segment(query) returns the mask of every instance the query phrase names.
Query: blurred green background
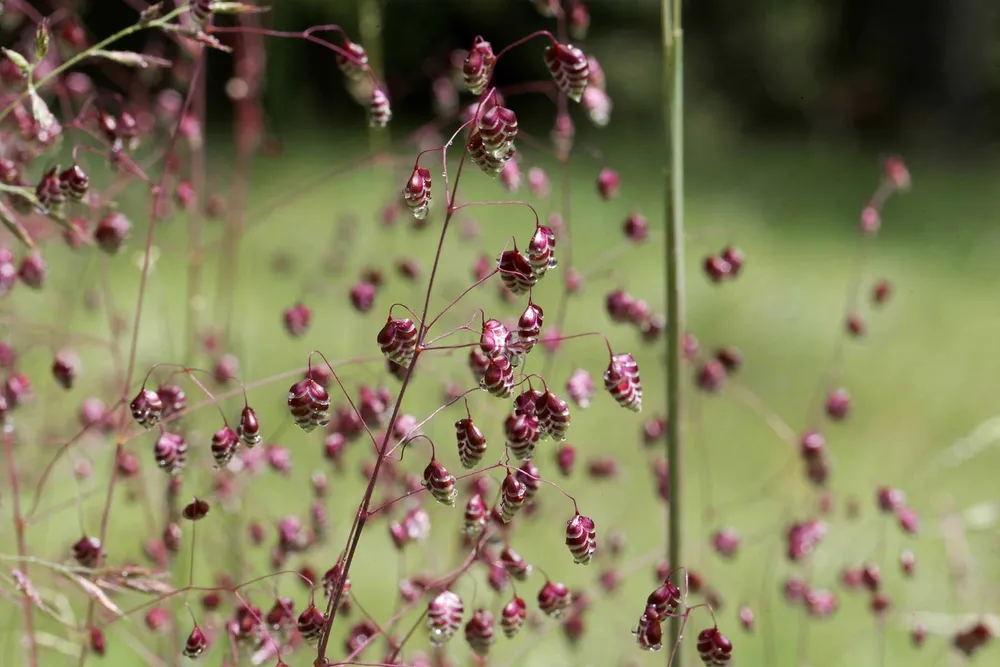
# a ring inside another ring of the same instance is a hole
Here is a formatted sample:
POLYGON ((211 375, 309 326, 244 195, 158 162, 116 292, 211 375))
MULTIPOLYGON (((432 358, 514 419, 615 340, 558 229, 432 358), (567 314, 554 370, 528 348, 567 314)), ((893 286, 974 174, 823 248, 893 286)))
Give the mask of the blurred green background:
MULTIPOLYGON (((997 162, 997 9, 985 3, 838 2, 802 3, 756 0, 735 5, 717 0, 688 3, 688 325, 707 351, 729 343, 743 350, 747 362, 737 379, 797 430, 804 428, 842 326, 845 294, 860 265, 863 286, 888 277, 897 288, 890 304, 868 316, 869 334, 846 348, 842 381, 855 398, 851 418, 826 430, 834 460, 830 534, 808 569, 785 564, 780 537, 789 520, 811 516, 817 498, 804 487, 794 453, 728 390, 716 398, 692 394, 686 425, 690 440, 685 475, 692 565, 723 598, 718 624, 735 641, 735 666, 951 665, 950 635, 963 613, 996 613, 999 596, 996 521, 976 521, 969 508, 995 507, 1000 453, 988 447, 971 461, 956 462, 956 443, 996 414, 995 379, 1000 373, 994 258, 1000 248, 997 162), (915 179, 912 191, 889 201, 882 231, 860 264, 857 214, 880 178, 879 159, 888 152, 904 154, 915 179), (880 635, 861 595, 842 591, 836 581, 843 566, 866 561, 880 563, 894 604, 880 635), (842 606, 833 619, 804 622, 802 613, 780 602, 780 584, 789 574, 808 576, 816 587, 837 589, 842 606), (882 483, 901 486, 924 521, 920 539, 907 539, 874 510, 874 488, 882 483), (733 242, 749 257, 744 275, 721 288, 707 284, 698 268, 701 257, 733 242), (734 563, 723 563, 707 546, 711 530, 732 525, 744 536, 744 549, 734 563), (744 602, 755 608, 759 625, 753 635, 740 632, 735 611, 744 602), (916 552, 918 576, 907 583, 895 562, 902 547, 916 552), (910 646, 907 632, 917 617, 933 632, 920 651, 910 646), (954 524, 964 529, 969 555, 955 557, 954 524), (844 510, 852 498, 862 507, 855 521, 844 510)), ((603 294, 622 286, 662 311, 662 180, 657 3, 591 2, 592 32, 581 45, 604 65, 615 106, 610 127, 597 131, 577 116, 579 157, 571 171, 573 265, 594 274, 570 308, 566 332, 605 331, 617 349, 634 351, 642 368, 647 404, 641 418, 616 408, 601 394, 590 411, 575 411, 570 437, 581 458, 576 475, 560 482, 596 520, 600 534, 623 531, 627 547, 617 568, 638 570, 616 594, 587 613, 588 632, 577 650, 568 652, 558 631, 495 645, 493 665, 662 665, 666 657, 640 653, 628 635, 654 582, 651 564, 662 548, 664 515, 639 435, 642 420, 664 412, 662 354, 604 315, 603 294), (626 214, 645 213, 654 231, 647 245, 610 257, 626 214), (622 197, 600 203, 592 185, 603 163, 622 173, 622 197), (623 469, 617 481, 589 481, 582 468, 594 456, 615 456, 623 469)), ((399 226, 386 234, 378 229, 378 209, 397 196, 401 177, 382 166, 330 180, 298 197, 287 193, 368 151, 364 115, 347 94, 328 54, 295 41, 268 41, 267 127, 282 150, 254 161, 231 347, 250 382, 303 365, 310 349, 321 349, 331 360, 372 353, 383 310, 393 301, 416 302, 420 291, 393 278, 367 318, 350 311, 345 293, 361 269, 374 264, 389 272, 396 257, 409 256, 429 267, 437 234, 399 226), (308 336, 291 341, 281 327, 280 312, 302 297, 316 315, 308 336), (324 257, 346 245, 348 261, 340 274, 324 274, 324 257), (355 218, 358 233, 349 246, 338 235, 340 219, 355 218), (291 271, 271 270, 280 257, 291 259, 291 271)), ((396 2, 384 6, 385 69, 396 117, 390 131, 397 140, 430 116, 429 77, 442 72, 452 48, 465 48, 478 33, 500 46, 550 24, 522 1, 396 2)), ((246 558, 255 573, 265 571, 266 547, 240 556, 229 542, 252 516, 268 527, 285 514, 305 512, 306 500, 287 491, 323 467, 318 439, 287 428, 281 380, 251 393, 269 435, 293 451, 293 479, 263 474, 236 513, 216 515, 214 529, 199 531, 198 573, 228 568, 226 559, 246 558)), ((181 220, 163 227, 140 338, 139 369, 181 355, 185 300, 185 231, 181 220)), ((611 562, 604 556, 588 568, 571 567, 560 534, 569 504, 551 489, 543 489, 541 515, 518 532, 515 546, 531 562, 574 588, 588 588, 611 562)), ((532 221, 516 208, 470 208, 482 234, 470 243, 450 237, 436 303, 443 305, 467 285, 476 256, 496 254, 511 235, 524 239, 532 221)), ((379 618, 392 612, 397 568, 384 522, 374 522, 353 580, 360 603, 379 618)), ((229 58, 214 55, 210 71, 210 187, 225 192, 232 170, 228 106, 223 93, 229 58)), ((305 560, 324 570, 340 550, 361 488, 356 445, 344 477, 332 479, 330 546, 305 560)), ((356 36, 355 2, 282 2, 262 22, 278 30, 339 21, 356 36)), ((152 533, 144 508, 121 497, 115 503, 114 560, 140 559, 141 538, 152 533)), ((31 549, 57 560, 81 530, 72 505, 31 528, 31 549)), ((422 416, 438 405, 441 380, 470 381, 460 356, 445 358, 421 378, 406 411, 422 416)), ((116 311, 130 317, 135 297, 139 232, 111 269, 109 288, 116 311)), ((604 366, 599 343, 568 343, 552 371, 560 387, 574 366, 586 366, 597 378, 604 366)), ((545 77, 536 44, 503 61, 501 84, 545 77)), ((111 626, 109 664, 139 664, 127 638, 143 632, 138 618, 111 626)), ((98 262, 53 249, 50 285, 69 285, 98 262)), ((100 36, 133 19, 130 10, 101 1, 83 13, 89 27, 100 36)), ((440 570, 456 558, 447 539, 411 549, 405 565, 440 570)), ((107 478, 100 471, 82 485, 82 523, 95 531, 107 478)), ((551 124, 551 107, 525 98, 521 132, 544 140, 551 124)), ((40 411, 53 431, 68 423, 58 390, 39 380, 40 411)), ((507 198, 494 182, 470 171, 462 188, 468 200, 507 198)), ((17 656, 16 606, 3 604, 0 656, 17 656)), ((213 287, 228 268, 213 256, 205 275, 205 320, 217 318, 213 287)), ((508 594, 494 596, 480 580, 461 584, 463 598, 498 609, 508 594)), ((107 314, 76 309, 72 328, 107 336, 107 314)), ((68 465, 63 467, 43 510, 76 498, 68 465)), ((65 303, 51 293, 33 317, 65 327, 65 303)), ((455 312, 456 326, 481 302, 505 316, 517 313, 483 294, 455 312)), ((107 442, 87 442, 76 455, 106 469, 107 442)), ((157 498, 164 476, 150 465, 134 488, 157 498)), ((504 411, 494 399, 476 395, 472 407, 495 425, 504 411)), ((448 535, 459 511, 432 506, 435 531, 448 535)), ((385 380, 377 364, 344 372, 349 383, 385 380)), ((427 433, 446 442, 460 410, 451 409, 427 433)), ((542 164, 558 183, 558 167, 526 147, 525 165, 542 164)), ((52 448, 21 454, 29 470, 51 459, 52 448)), ((24 362, 41 379, 51 359, 40 352, 24 362)), ((209 416, 188 435, 196 443, 217 427, 209 416)), ((537 301, 554 302, 558 284, 544 280, 537 301)), ((208 475, 193 475, 184 491, 204 493, 208 475)), ((95 380, 79 389, 111 397, 115 391, 95 380)), ((553 471, 548 443, 537 454, 542 472, 553 471)), ((226 232, 210 222, 206 240, 213 249, 226 232)), ((280 592, 306 599, 298 585, 282 581, 280 592)), ((7 526, 0 534, 0 553, 12 552, 7 526)), ((535 575, 521 595, 532 598, 542 578, 535 575)), ((996 663, 996 646, 979 656, 982 665, 996 663)), ((132 441, 139 454, 151 444, 148 434, 132 441)), ((450 450, 440 458, 457 472, 458 459, 450 450)), ((522 195, 546 212, 559 206, 522 195)), ((423 468, 416 448, 406 470, 423 468)), ((694 616, 694 632, 710 624, 706 616, 694 616)), ((457 645, 453 656, 465 665, 467 649, 457 645)), ((106 365, 96 350, 84 364, 106 365)), ((493 429, 491 457, 502 435, 493 429)), ((689 640, 686 665, 697 659, 689 640)), ((256 592, 265 607, 271 589, 256 592)), ((207 470, 205 451, 193 456, 207 470)))

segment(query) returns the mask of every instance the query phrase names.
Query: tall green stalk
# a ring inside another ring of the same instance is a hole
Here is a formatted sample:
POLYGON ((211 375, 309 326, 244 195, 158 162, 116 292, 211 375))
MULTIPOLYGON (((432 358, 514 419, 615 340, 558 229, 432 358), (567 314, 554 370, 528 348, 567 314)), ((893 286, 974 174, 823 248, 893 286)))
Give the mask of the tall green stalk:
MULTIPOLYGON (((682 544, 683 512, 681 475, 682 471, 683 431, 681 367, 682 359, 682 338, 684 334, 684 261, 683 101, 683 53, 681 0, 662 0, 663 80, 662 99, 666 148, 669 157, 665 183, 666 254, 665 259, 667 314, 667 408, 668 412, 667 453, 669 468, 668 557, 671 568, 684 566, 682 544)), ((680 642, 683 626, 681 617, 671 617, 669 637, 673 643, 680 642)), ((679 667, 682 662, 683 651, 677 650, 673 667, 679 667)))

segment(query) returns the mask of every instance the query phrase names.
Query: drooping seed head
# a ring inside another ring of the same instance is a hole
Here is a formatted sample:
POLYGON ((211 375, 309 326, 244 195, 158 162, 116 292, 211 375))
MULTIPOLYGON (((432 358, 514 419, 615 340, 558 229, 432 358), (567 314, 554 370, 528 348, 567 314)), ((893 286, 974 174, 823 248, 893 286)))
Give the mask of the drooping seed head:
POLYGON ((598 193, 602 200, 607 201, 618 197, 620 193, 620 188, 621 184, 620 177, 617 172, 609 168, 605 167, 599 173, 596 184, 598 193))
POLYGON ((499 511, 501 519, 505 523, 510 523, 519 510, 522 508, 527 498, 527 487, 513 475, 509 471, 501 485, 501 495, 499 505, 499 511))
POLYGON ((849 392, 843 388, 838 388, 831 391, 828 395, 826 401, 826 412, 829 418, 834 421, 841 421, 846 418, 851 406, 851 397, 849 392))
POLYGON ((889 487, 880 487, 877 491, 877 505, 882 512, 889 513, 895 513, 906 506, 906 495, 901 489, 889 487))
POLYGON ((353 308, 360 313, 366 313, 371 310, 378 292, 378 288, 372 283, 365 281, 361 281, 353 285, 349 293, 349 300, 353 308))
POLYGON ((504 169, 507 163, 515 158, 516 150, 512 144, 504 154, 496 154, 490 151, 485 143, 481 133, 478 129, 469 136, 467 148, 470 161, 478 167, 486 175, 496 179, 504 169))
POLYGON ((494 618, 492 613, 484 609, 477 609, 465 626, 465 639, 474 653, 481 657, 485 657, 495 640, 494 631, 494 618))
POLYGON ((414 322, 408 318, 394 318, 390 317, 379 333, 377 339, 380 349, 387 359, 402 366, 408 366, 416 351, 418 331, 414 322))
POLYGON ((531 501, 542 485, 540 472, 531 459, 524 461, 514 474, 517 479, 526 487, 526 500, 531 501))
POLYGON ((211 444, 211 450, 213 458, 217 467, 222 468, 226 466, 232 459, 238 450, 240 442, 239 438, 235 432, 227 425, 213 433, 211 444))
POLYGON ((483 498, 480 494, 476 493, 469 498, 465 507, 462 532, 472 537, 477 537, 482 533, 485 528, 489 511, 483 498))
POLYGON ((825 454, 826 448, 826 439, 822 434, 816 431, 808 431, 800 437, 800 454, 806 461, 820 458, 825 454))
POLYGON ((240 419, 237 428, 237 433, 241 442, 249 448, 253 448, 263 440, 260 434, 260 426, 254 409, 249 406, 245 406, 241 412, 240 419))
POLYGON ((447 590, 440 593, 428 603, 427 624, 432 645, 441 646, 452 638, 461 625, 464 614, 464 606, 460 597, 453 592, 447 590))
POLYGON ((164 407, 163 403, 157 393, 147 388, 143 387, 130 403, 130 408, 132 416, 139 425, 147 429, 151 428, 158 423, 162 415, 164 407))
POLYGON ((700 365, 696 372, 696 384, 698 388, 707 393, 716 393, 720 391, 728 375, 726 368, 718 359, 712 358, 707 360, 700 365))
POLYGON ((298 337, 303 335, 307 330, 310 324, 312 316, 311 310, 304 303, 297 303, 285 310, 283 314, 283 321, 286 331, 293 337, 298 337))
POLYGON ((700 632, 697 639, 697 649, 702 660, 705 664, 719 667, 730 664, 732 653, 732 642, 720 632, 717 627, 711 627, 700 632))
POLYGON ((522 177, 520 167, 517 160, 512 159, 506 162, 498 177, 499 184, 509 193, 516 193, 520 188, 522 181, 522 177))
POLYGON ((528 185, 533 195, 541 199, 546 199, 549 195, 550 189, 550 185, 548 177, 545 171, 539 167, 532 167, 528 172, 528 185))
POLYGON ((39 289, 43 286, 47 273, 47 266, 40 254, 34 252, 25 256, 22 260, 18 270, 17 274, 23 284, 34 289, 39 289))
POLYGON ((525 601, 521 598, 515 595, 503 608, 501 618, 501 626, 506 637, 511 638, 516 636, 524 623, 527 615, 527 610, 525 601))
POLYGON ((567 381, 566 388, 567 393, 576 406, 582 409, 589 407, 594 391, 594 386, 592 377, 585 369, 577 368, 567 381))
POLYGON ((511 454, 519 460, 525 460, 530 458, 541 435, 541 431, 538 418, 533 414, 511 412, 504 423, 505 443, 511 454))
POLYGON ((181 471, 186 462, 188 445, 183 437, 177 433, 163 432, 154 444, 154 457, 159 467, 170 475, 175 475, 181 471))
POLYGON ((325 615, 317 609, 313 603, 310 603, 299 616, 297 620, 297 628, 304 640, 310 643, 318 641, 322 632, 325 621, 325 615))
POLYGON ((558 264, 555 254, 555 234, 552 228, 544 225, 537 227, 528 244, 525 254, 535 274, 539 279, 543 277, 547 270, 555 268, 558 264))
POLYGON ((532 566, 524 560, 522 556, 507 545, 500 553, 500 563, 509 575, 516 580, 521 582, 525 581, 532 571, 532 566))
POLYGON ((605 388, 621 406, 636 412, 642 411, 642 387, 638 367, 632 355, 627 353, 623 353, 613 356, 604 375, 605 388))
POLYGON ((163 383, 157 387, 156 392, 163 405, 162 418, 166 418, 180 413, 184 411, 186 407, 186 394, 183 388, 177 384, 167 383, 163 383))
POLYGON ((605 127, 610 123, 613 106, 612 100, 606 91, 595 86, 588 85, 584 91, 582 96, 581 103, 587 116, 594 125, 599 128, 605 127))
POLYGON ((295 423, 305 432, 311 432, 318 426, 325 426, 329 421, 330 400, 327 391, 312 379, 306 378, 292 385, 288 392, 287 405, 295 423))
POLYGON ((503 284, 515 295, 525 294, 536 284, 539 278, 534 269, 532 264, 527 257, 516 249, 503 251, 498 260, 498 267, 503 284))
POLYGON ((508 108, 497 105, 487 110, 479 120, 478 132, 485 150, 494 157, 503 157, 512 149, 518 132, 518 125, 515 113, 508 108))
POLYGON ((595 524, 592 519, 577 513, 567 522, 565 542, 576 564, 586 565, 591 562, 597 545, 595 524))
POLYGON ((487 451, 487 439, 471 418, 464 418, 455 423, 459 457, 462 465, 465 469, 470 469, 477 465, 487 451))
POLYGON ((375 86, 372 91, 369 103, 369 126, 373 128, 386 128, 392 117, 392 113, 389 98, 381 86, 375 86))
POLYGON ((884 179, 898 191, 904 191, 910 188, 911 184, 911 175, 904 161, 899 156, 890 156, 885 159, 882 164, 882 171, 884 179))
POLYGON ((519 318, 517 333, 525 354, 529 354, 536 343, 537 343, 544 319, 544 313, 541 307, 530 301, 519 318))
POLYGON ((740 274, 745 262, 745 255, 740 249, 732 245, 728 245, 721 253, 721 258, 729 265, 729 276, 734 278, 740 274))
POLYGON ((74 559, 81 565, 85 567, 91 568, 95 567, 103 560, 104 554, 100 540, 94 537, 83 536, 73 545, 72 550, 74 559))
POLYGON ((506 352, 506 342, 509 331, 505 325, 498 320, 491 318, 484 321, 482 325, 480 340, 479 345, 480 349, 486 357, 492 360, 504 357, 506 352))
POLYGON ((717 255, 710 255, 703 260, 703 268, 706 275, 712 282, 718 284, 730 277, 732 268, 728 261, 717 255))
POLYGON ((556 43, 546 49, 544 56, 544 61, 559 90, 575 102, 579 102, 588 84, 590 75, 588 59, 579 48, 566 44, 556 43))
POLYGON ((886 304, 891 297, 893 289, 892 284, 888 279, 881 279, 872 287, 871 297, 872 301, 875 306, 880 306, 886 304))
POLYGON ((919 516, 916 511, 908 507, 903 507, 897 511, 896 515, 898 524, 904 532, 911 535, 915 535, 919 533, 920 525, 920 521, 919 516))
POLYGON ((74 163, 71 167, 60 173, 59 179, 62 190, 72 199, 76 201, 82 201, 88 192, 90 183, 87 175, 79 165, 74 163))
POLYGON ((733 558, 736 554, 740 545, 740 538, 738 533, 734 530, 730 528, 724 528, 715 532, 712 537, 712 544, 713 548, 718 554, 724 558, 733 558))
POLYGON ((193 659, 199 657, 205 650, 208 646, 208 639, 201 629, 196 624, 187 638, 183 651, 185 657, 193 659))
POLYGON ((537 596, 539 606, 542 612, 551 617, 557 619, 561 619, 572 604, 573 598, 566 586, 560 582, 553 582, 547 579, 537 596))
POLYGON ((431 494, 437 502, 449 506, 454 506, 458 492, 455 487, 456 480, 438 460, 432 459, 424 471, 422 484, 431 494))
POLYGON ((182 517, 190 521, 198 521, 204 518, 210 512, 210 506, 208 502, 196 497, 182 509, 182 517))
POLYGON ((121 248, 131 233, 131 224, 128 218, 121 213, 114 211, 106 214, 100 219, 94 230, 94 241, 103 251, 109 254, 116 254, 121 248))
POLYGON ((481 387, 489 393, 494 396, 505 399, 510 397, 513 392, 514 378, 514 370, 512 364, 504 357, 489 361, 486 369, 480 382, 481 387))
POLYGON ((477 36, 472 47, 462 65, 462 75, 466 88, 474 95, 481 95, 485 89, 492 73, 496 58, 490 43, 477 36))
POLYGON ((39 207, 43 212, 59 213, 64 205, 66 197, 66 193, 63 189, 57 173, 57 167, 53 167, 45 172, 36 186, 35 193, 39 207))
POLYGON ((632 631, 638 645, 642 650, 654 652, 662 649, 662 617, 653 606, 648 606, 640 618, 637 625, 632 631))
POLYGON ((413 171, 403 190, 403 198, 415 218, 419 220, 426 218, 431 200, 432 186, 431 176, 428 169, 417 166, 413 171))
POLYGON ((71 350, 66 349, 59 352, 55 355, 52 366, 52 373, 57 383, 65 389, 71 389, 73 385, 79 370, 79 357, 71 350))
POLYGON ((566 439, 571 422, 571 417, 568 402, 547 389, 536 405, 536 413, 540 418, 542 433, 542 437, 550 437, 556 441, 562 441, 566 439))

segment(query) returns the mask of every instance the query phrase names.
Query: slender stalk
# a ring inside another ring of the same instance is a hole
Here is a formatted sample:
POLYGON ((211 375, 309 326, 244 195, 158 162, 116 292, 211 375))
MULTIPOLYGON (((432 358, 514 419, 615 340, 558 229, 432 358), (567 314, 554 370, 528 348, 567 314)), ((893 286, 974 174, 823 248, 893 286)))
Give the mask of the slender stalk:
MULTIPOLYGON (((13 437, 5 420, 0 420, 1 434, 12 499, 12 509, 15 531, 18 557, 24 561, 21 568, 26 580, 28 576, 27 557, 27 549, 25 537, 25 523, 22 512, 18 472, 16 466, 16 458, 13 448, 13 437)), ((38 654, 38 646, 34 624, 34 605, 27 591, 24 591, 22 597, 22 612, 24 616, 25 631, 26 635, 23 639, 28 649, 30 667, 38 667, 39 663, 38 654)))
MULTIPOLYGON (((669 159, 665 188, 666 254, 665 261, 667 312, 667 403, 668 425, 666 448, 669 467, 668 558, 671 568, 684 566, 682 543, 683 513, 681 480, 683 444, 682 385, 681 381, 682 339, 684 328, 684 269, 683 98, 683 66, 681 0, 662 0, 663 78, 663 104, 665 137, 669 159)), ((681 641, 683 625, 681 617, 671 617, 669 637, 675 646, 681 641)), ((677 667, 682 663, 682 650, 669 659, 677 667)))

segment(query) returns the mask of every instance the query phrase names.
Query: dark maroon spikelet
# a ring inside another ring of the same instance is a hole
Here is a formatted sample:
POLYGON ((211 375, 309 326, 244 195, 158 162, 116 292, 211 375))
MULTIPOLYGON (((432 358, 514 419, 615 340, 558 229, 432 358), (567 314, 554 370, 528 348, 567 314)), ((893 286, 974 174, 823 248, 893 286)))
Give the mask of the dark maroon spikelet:
POLYGON ((635 638, 638 645, 642 650, 651 651, 659 651, 662 647, 662 618, 654 606, 647 606, 632 633, 635 638))
POLYGON ((606 201, 616 198, 620 193, 621 180, 617 172, 609 168, 605 167, 599 173, 597 180, 597 191, 602 200, 606 201))
POLYGON ((566 586, 561 583, 547 580, 538 593, 538 603, 541 611, 552 618, 559 619, 563 617, 572 604, 572 596, 566 586))
POLYGON ((499 505, 499 509, 500 517, 504 523, 509 523, 525 503, 527 495, 527 487, 508 471, 508 472, 501 486, 501 495, 499 505))
POLYGON ((308 377, 292 385, 288 392, 287 405, 295 423, 304 431, 309 433, 319 426, 325 426, 329 421, 330 400, 327 391, 315 381, 308 377))
POLYGON ((481 134, 478 129, 469 136, 467 149, 470 161, 478 167, 484 174, 496 179, 504 170, 507 163, 512 160, 516 151, 512 144, 505 154, 497 154, 491 153, 485 145, 481 134))
POLYGON ((159 421, 163 412, 163 404, 157 393, 144 387, 140 391, 130 403, 130 407, 132 415, 136 422, 141 426, 148 429, 156 425, 159 421))
POLYGON ((232 459, 239 447, 239 438, 235 432, 227 425, 215 432, 212 437, 211 444, 211 450, 214 461, 219 468, 225 467, 232 459))
POLYGON ((725 248, 721 253, 721 257, 729 266, 729 275, 734 278, 740 273, 745 262, 745 257, 742 251, 731 245, 725 248))
POLYGON ((510 397, 513 392, 514 380, 514 369, 510 362, 504 357, 489 361, 488 365, 480 382, 481 387, 493 396, 506 399, 510 397))
POLYGON ((325 620, 324 614, 318 610, 314 604, 310 603, 297 619, 297 628, 304 640, 311 643, 317 641, 322 633, 325 620))
POLYGON ((624 353, 622 354, 614 355, 604 375, 605 388, 621 406, 636 412, 642 411, 642 388, 637 364, 631 354, 624 353))
POLYGON ((529 303, 519 318, 517 331, 520 343, 525 354, 530 353, 532 349, 537 342, 540 334, 544 318, 544 312, 540 307, 529 300, 529 303))
POLYGON ((78 164, 75 164, 59 174, 59 179, 62 190, 72 199, 76 201, 82 201, 88 192, 90 183, 87 175, 78 164))
POLYGON ((52 374, 58 384, 68 390, 72 388, 79 368, 79 359, 75 353, 70 350, 63 350, 56 354, 52 366, 52 374))
POLYGON ((163 432, 154 444, 154 457, 159 467, 171 475, 179 473, 186 462, 187 452, 187 444, 185 440, 180 434, 167 432, 163 432))
POLYGON ((157 386, 156 393, 163 404, 163 409, 162 416, 164 419, 172 415, 181 413, 186 407, 186 393, 180 385, 165 383, 157 386))
POLYGON ((377 336, 378 345, 387 359, 401 366, 408 366, 416 351, 418 332, 417 327, 410 318, 395 318, 389 317, 386 323, 377 336))
POLYGON ((114 211, 106 214, 99 221, 93 233, 95 242, 103 251, 109 254, 114 254, 119 251, 131 232, 131 224, 128 218, 119 212, 114 211))
POLYGON ((462 75, 468 91, 474 95, 480 95, 484 90, 490 78, 496 59, 490 43, 477 36, 471 49, 462 66, 462 75))
POLYGON ((90 568, 96 567, 103 557, 103 551, 100 540, 93 537, 84 536, 73 545, 72 549, 74 558, 80 565, 90 568))
POLYGON ((95 626, 91 626, 89 633, 89 646, 91 651, 96 655, 102 657, 105 655, 106 649, 106 642, 103 632, 95 626))
POLYGON ((458 451, 461 463, 464 468, 471 469, 480 462, 487 450, 487 439, 471 418, 465 418, 456 422, 455 426, 458 446, 458 451))
POLYGON ((304 334, 307 330, 311 321, 312 315, 311 310, 304 304, 298 303, 284 310, 283 317, 284 326, 289 335, 294 337, 298 337, 304 334))
POLYGON ((486 525, 488 514, 488 510, 482 495, 476 493, 470 497, 466 504, 462 529, 464 533, 472 537, 478 537, 482 532, 486 525))
POLYGON ((511 250, 504 251, 499 258, 498 265, 502 282, 514 295, 526 294, 538 281, 538 277, 527 257, 515 248, 511 250))
POLYGON ((665 580, 660 586, 649 594, 646 604, 654 609, 661 617, 677 612, 681 598, 681 594, 679 588, 670 581, 665 580))
POLYGON ((437 502, 449 506, 454 506, 458 492, 455 487, 456 480, 438 460, 432 459, 424 471, 422 484, 431 494, 437 502))
POLYGON ((517 581, 525 581, 532 570, 532 566, 526 562, 522 556, 507 545, 500 553, 500 563, 509 575, 517 581))
POLYGON ((485 112, 480 119, 478 132, 486 152, 496 157, 505 156, 512 148, 518 132, 518 125, 515 113, 510 109, 498 105, 492 107, 485 112))
POLYGON ((538 226, 532 236, 526 249, 525 254, 535 274, 539 279, 543 277, 547 270, 555 268, 558 264, 555 254, 555 235, 552 229, 546 226, 538 226))
POLYGON ((484 609, 477 609, 465 627, 465 639, 474 653, 481 657, 486 656, 495 640, 494 631, 494 618, 492 613, 484 609))
POLYGON ((239 422, 237 426, 237 434, 241 442, 249 448, 253 448, 263 440, 260 434, 260 426, 254 409, 249 406, 245 406, 241 413, 239 422))
POLYGON ((542 424, 542 437, 550 437, 556 441, 565 441, 571 422, 571 416, 567 402, 547 389, 536 406, 536 413, 545 420, 542 424))
POLYGON ((43 286, 47 273, 47 266, 40 254, 34 252, 25 256, 22 260, 17 274, 23 284, 34 289, 39 289, 43 286))
POLYGON ((369 125, 373 128, 385 128, 392 118, 392 112, 390 102, 388 96, 383 88, 376 86, 372 91, 369 102, 369 125))
POLYGON ((501 626, 504 633, 507 638, 512 638, 516 636, 521 628, 527 616, 527 610, 525 601, 521 598, 515 595, 503 608, 501 618, 501 626))
POLYGON ((403 190, 403 199, 416 220, 422 220, 426 218, 431 200, 432 185, 430 172, 425 168, 417 166, 412 173, 403 190))
POLYGON ((59 213, 62 207, 65 202, 66 194, 62 187, 58 176, 56 167, 51 167, 42 177, 36 187, 35 192, 39 207, 42 211, 54 213, 59 213))
POLYGON ((732 651, 732 643, 716 627, 703 630, 699 633, 697 641, 697 648, 702 661, 706 664, 721 667, 730 663, 732 651))
POLYGON ((504 423, 506 445, 513 456, 519 460, 530 459, 536 444, 540 438, 541 432, 538 418, 533 414, 511 412, 504 423))
POLYGON ((186 657, 193 659, 199 657, 208 646, 208 642, 207 638, 201 629, 196 624, 187 638, 183 652, 186 657))
POLYGON ((484 321, 482 325, 479 347, 485 356, 491 360, 506 357, 506 345, 509 332, 506 326, 494 318, 491 318, 484 321))
POLYGON ((575 563, 585 565, 591 563, 596 547, 596 534, 595 525, 592 519, 577 513, 567 522, 565 542, 570 551, 575 563))
POLYGON ((427 624, 432 645, 439 646, 450 640, 460 627, 464 613, 464 606, 460 597, 453 592, 447 590, 440 593, 429 602, 427 613, 427 624))
POLYGON ((576 102, 580 102, 582 96, 587 86, 590 74, 588 59, 579 48, 565 44, 556 43, 546 49, 544 56, 544 62, 560 91, 576 102))

